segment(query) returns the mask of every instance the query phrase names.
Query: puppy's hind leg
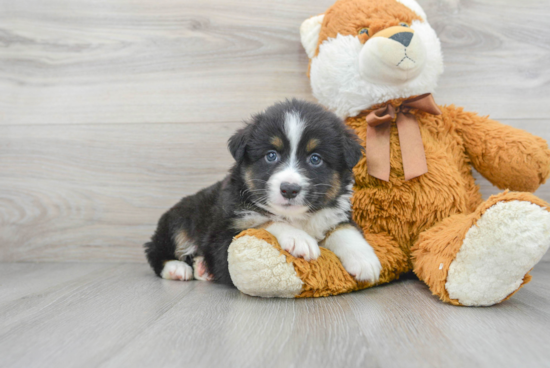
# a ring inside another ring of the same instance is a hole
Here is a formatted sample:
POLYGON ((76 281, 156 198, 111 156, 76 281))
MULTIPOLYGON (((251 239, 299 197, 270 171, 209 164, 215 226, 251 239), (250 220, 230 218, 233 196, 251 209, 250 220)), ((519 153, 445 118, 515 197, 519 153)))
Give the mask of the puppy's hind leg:
POLYGON ((214 277, 209 273, 205 264, 204 257, 200 256, 198 256, 193 258, 193 264, 194 278, 198 280, 205 281, 211 281, 214 277))
POLYGON ((176 232, 175 234, 170 231, 169 220, 169 215, 165 214, 160 220, 156 231, 152 238, 152 241, 145 244, 145 252, 149 263, 157 275, 165 279, 178 280, 189 280, 193 279, 193 268, 182 260, 188 255, 192 255, 196 250, 187 239, 183 231, 176 232))
POLYGON ((172 260, 166 262, 161 272, 160 276, 165 279, 172 280, 178 280, 185 281, 193 279, 193 268, 186 263, 181 261, 176 260, 172 260))

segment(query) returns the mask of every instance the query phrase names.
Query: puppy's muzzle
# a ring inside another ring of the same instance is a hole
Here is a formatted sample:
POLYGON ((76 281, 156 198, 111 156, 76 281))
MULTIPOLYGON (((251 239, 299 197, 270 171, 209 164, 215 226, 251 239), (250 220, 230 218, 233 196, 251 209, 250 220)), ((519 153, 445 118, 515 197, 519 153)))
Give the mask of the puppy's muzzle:
POLYGON ((300 185, 292 183, 287 182, 283 182, 282 184, 281 182, 280 190, 281 194, 284 198, 291 199, 295 198, 300 192, 303 189, 300 185))

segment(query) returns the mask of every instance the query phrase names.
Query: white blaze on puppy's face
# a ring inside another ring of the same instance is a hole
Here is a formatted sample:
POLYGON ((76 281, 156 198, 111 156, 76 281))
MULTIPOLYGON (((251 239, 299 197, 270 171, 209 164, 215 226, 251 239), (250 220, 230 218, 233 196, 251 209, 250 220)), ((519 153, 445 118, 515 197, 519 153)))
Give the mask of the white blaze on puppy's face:
POLYGON ((271 210, 276 214, 286 216, 294 216, 303 214, 307 212, 308 208, 305 202, 305 197, 308 185, 308 180, 300 171, 297 153, 305 126, 305 122, 301 120, 299 115, 295 112, 290 112, 285 115, 284 128, 285 134, 290 144, 290 154, 280 166, 280 170, 271 176, 267 183, 268 191, 268 204, 271 210), (295 198, 289 199, 285 198, 281 193, 281 183, 286 183, 295 184, 301 187, 301 190, 295 198))

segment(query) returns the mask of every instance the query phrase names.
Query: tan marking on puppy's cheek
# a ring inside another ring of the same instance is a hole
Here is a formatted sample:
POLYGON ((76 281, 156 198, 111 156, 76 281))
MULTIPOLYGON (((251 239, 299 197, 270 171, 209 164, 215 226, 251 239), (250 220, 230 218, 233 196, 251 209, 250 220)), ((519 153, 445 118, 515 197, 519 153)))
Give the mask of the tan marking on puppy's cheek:
POLYGON ((327 202, 329 202, 335 199, 338 195, 340 191, 341 187, 341 182, 339 174, 336 171, 333 175, 330 183, 331 187, 325 194, 326 200, 327 198, 327 202))
POLYGON ((271 141, 270 141, 273 146, 278 150, 282 150, 284 148, 284 144, 281 138, 277 136, 273 137, 272 137, 271 141))
POLYGON ((246 169, 245 172, 244 176, 246 185, 250 188, 248 189, 255 189, 254 182, 252 179, 252 171, 249 167, 249 169, 246 169))
POLYGON ((318 139, 314 138, 312 138, 312 140, 311 138, 307 144, 306 149, 306 151, 309 153, 313 151, 317 146, 318 148, 319 143, 320 143, 318 139))

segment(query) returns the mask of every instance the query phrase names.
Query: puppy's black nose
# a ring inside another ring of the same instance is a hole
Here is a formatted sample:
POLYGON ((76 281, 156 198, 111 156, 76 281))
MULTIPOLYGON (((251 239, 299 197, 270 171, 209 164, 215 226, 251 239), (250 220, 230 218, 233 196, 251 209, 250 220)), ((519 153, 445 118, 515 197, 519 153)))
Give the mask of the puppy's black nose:
POLYGON ((281 194, 284 198, 291 199, 296 197, 300 192, 302 188, 300 185, 286 182, 283 182, 280 187, 280 190, 281 194))
POLYGON ((401 33, 397 33, 390 37, 389 38, 398 42, 402 44, 403 46, 408 47, 414 34, 415 33, 407 32, 399 32, 401 33))

